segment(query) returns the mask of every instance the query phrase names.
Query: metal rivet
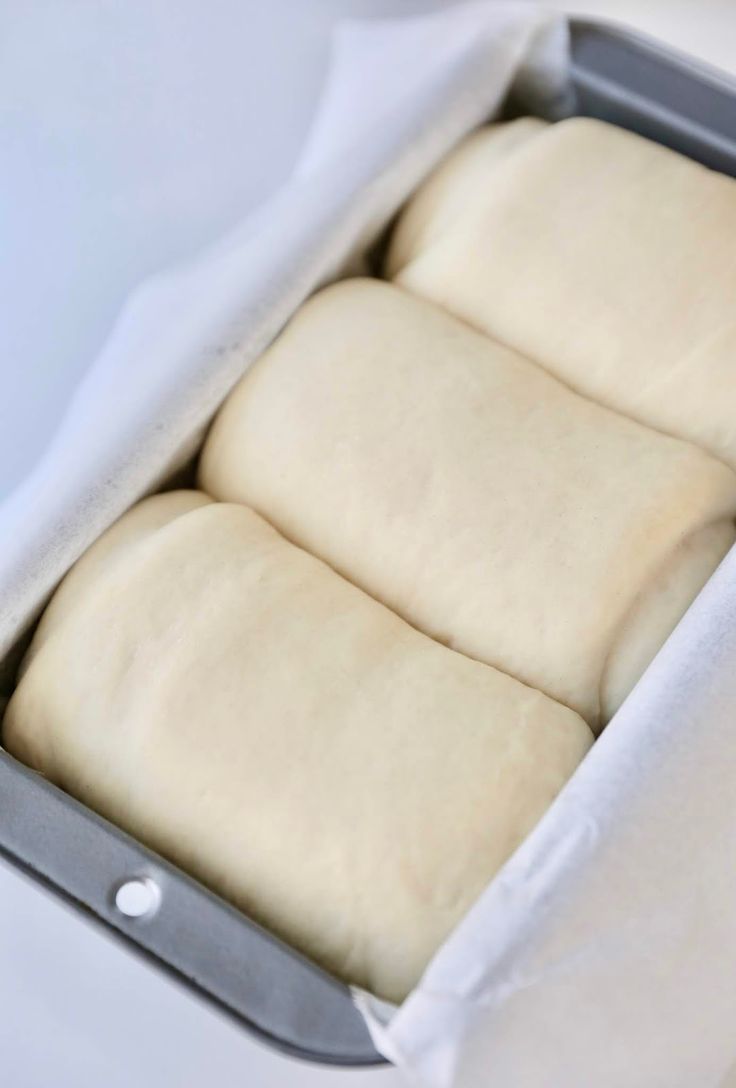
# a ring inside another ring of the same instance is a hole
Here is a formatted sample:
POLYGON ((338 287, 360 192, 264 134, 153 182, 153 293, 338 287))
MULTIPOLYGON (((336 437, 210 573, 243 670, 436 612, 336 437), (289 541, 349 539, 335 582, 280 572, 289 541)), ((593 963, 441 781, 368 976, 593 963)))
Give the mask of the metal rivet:
POLYGON ((156 912, 160 903, 161 895, 160 889, 154 880, 147 877, 138 877, 124 881, 116 890, 114 899, 116 907, 120 913, 129 918, 140 918, 152 915, 156 912))

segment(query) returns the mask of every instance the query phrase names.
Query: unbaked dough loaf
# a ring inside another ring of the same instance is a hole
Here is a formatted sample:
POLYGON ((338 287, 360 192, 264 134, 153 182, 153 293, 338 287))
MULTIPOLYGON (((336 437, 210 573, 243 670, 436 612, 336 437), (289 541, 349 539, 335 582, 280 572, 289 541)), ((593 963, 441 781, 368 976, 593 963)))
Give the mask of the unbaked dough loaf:
MULTIPOLYGON (((462 150, 441 167, 445 186, 456 169, 454 184, 463 194, 464 211, 456 216, 451 230, 434 228, 431 203, 426 221, 417 226, 413 203, 425 204, 422 188, 406 209, 419 243, 409 252, 400 220, 388 266, 404 286, 432 300, 537 361, 579 391, 657 429, 695 442, 736 467, 736 182, 641 137, 599 121, 577 118, 553 125, 484 172, 467 168, 462 150)), ((497 140, 493 129, 486 138, 497 140)))
POLYGON ((548 122, 532 117, 522 117, 510 122, 492 124, 477 130, 460 143, 451 156, 444 160, 417 192, 403 211, 392 233, 387 258, 387 276, 392 277, 419 252, 435 241, 465 213, 468 200, 473 201, 498 163, 548 126, 548 122))
POLYGON ((591 744, 591 733, 577 715, 513 679, 437 645, 282 537, 249 509, 181 495, 156 497, 136 508, 93 548, 63 589, 6 713, 3 742, 11 753, 197 877, 337 974, 392 1000, 404 998, 435 949, 545 810, 591 744))
POLYGON ((317 555, 424 632, 462 652, 497 667, 578 710, 594 728, 613 713, 734 540, 736 474, 691 444, 665 437, 578 396, 535 365, 430 304, 386 283, 355 279, 333 286, 310 300, 234 391, 215 423, 203 450, 200 485, 219 499, 249 503, 295 542, 317 555))
POLYGON ((151 534, 183 514, 212 502, 211 498, 198 490, 177 490, 159 494, 136 505, 106 531, 75 564, 57 588, 42 615, 29 648, 21 664, 20 675, 25 671, 50 634, 85 594, 95 594, 98 580, 109 572, 118 560, 129 561, 131 550, 143 544, 151 534))

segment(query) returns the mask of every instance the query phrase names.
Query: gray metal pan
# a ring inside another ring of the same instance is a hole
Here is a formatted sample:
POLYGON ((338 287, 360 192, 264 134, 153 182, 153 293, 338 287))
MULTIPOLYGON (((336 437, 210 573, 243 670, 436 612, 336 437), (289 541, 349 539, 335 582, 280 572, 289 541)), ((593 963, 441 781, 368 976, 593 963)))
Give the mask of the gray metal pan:
POLYGON ((710 167, 731 175, 736 175, 736 82, 728 76, 673 51, 654 40, 611 25, 582 20, 571 21, 572 68, 571 73, 577 101, 575 112, 609 121, 673 148, 710 167))
MULTIPOLYGON (((304 1059, 347 1066, 365 1066, 382 1062, 352 1001, 349 990, 193 880, 0 750, 0 853, 126 941, 132 950, 147 957, 228 1013, 270 1045, 304 1059), (114 895, 123 882, 137 878, 151 878, 162 891, 158 910, 135 920, 118 911, 114 895)), ((575 112, 608 120, 672 147, 726 173, 736 176, 736 83, 641 36, 601 23, 572 21, 572 77, 577 102, 575 112)))
POLYGON ((266 1043, 300 1058, 332 1064, 363 1066, 381 1062, 347 988, 254 923, 210 891, 8 755, 0 751, 0 853, 127 940, 131 949, 149 958, 231 1014, 266 1043), (128 917, 116 905, 116 892, 124 883, 143 879, 151 880, 161 892, 157 909, 148 916, 128 917))

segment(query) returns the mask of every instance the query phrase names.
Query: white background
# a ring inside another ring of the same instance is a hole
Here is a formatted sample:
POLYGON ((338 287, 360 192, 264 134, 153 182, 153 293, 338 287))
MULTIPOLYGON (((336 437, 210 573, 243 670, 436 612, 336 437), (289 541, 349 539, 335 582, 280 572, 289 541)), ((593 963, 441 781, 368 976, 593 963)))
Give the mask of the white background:
MULTIPOLYGON (((192 254, 227 230, 286 176, 302 141, 320 90, 331 25, 340 14, 410 14, 443 5, 426 0, 101 0, 0 0, 0 361, 4 390, 0 405, 0 501, 31 467, 52 431, 78 379, 99 349, 128 291, 144 277, 192 254)), ((396 1085, 395 1071, 364 1072, 317 1069, 274 1056, 208 1008, 131 956, 0 862, 0 1083, 9 1088, 204 1088, 396 1085)), ((608 2, 591 0, 575 8, 633 24, 727 69, 736 71, 736 3, 732 0, 608 2)))

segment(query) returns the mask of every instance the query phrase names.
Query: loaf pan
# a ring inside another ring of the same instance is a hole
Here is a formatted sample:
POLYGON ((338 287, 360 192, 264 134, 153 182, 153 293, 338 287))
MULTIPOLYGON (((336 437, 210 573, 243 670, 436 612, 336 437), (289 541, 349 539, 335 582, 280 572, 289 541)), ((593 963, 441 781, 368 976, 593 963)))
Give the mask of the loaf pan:
MULTIPOLYGON (((185 874, 0 750, 0 854, 125 941, 132 952, 143 955, 228 1013, 267 1044, 304 1059, 345 1066, 367 1066, 385 1061, 375 1048, 348 989, 185 874), (124 914, 117 905, 118 890, 136 881, 158 893, 157 907, 138 919, 124 914)), ((725 77, 671 51, 652 40, 601 22, 571 21, 571 76, 576 102, 574 112, 606 120, 639 133, 730 175, 736 175, 736 85, 725 77)))

